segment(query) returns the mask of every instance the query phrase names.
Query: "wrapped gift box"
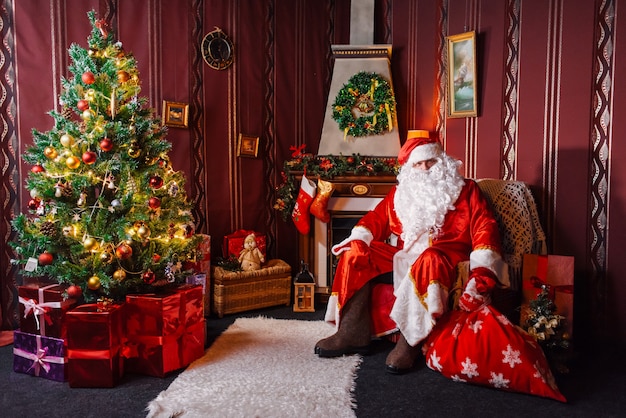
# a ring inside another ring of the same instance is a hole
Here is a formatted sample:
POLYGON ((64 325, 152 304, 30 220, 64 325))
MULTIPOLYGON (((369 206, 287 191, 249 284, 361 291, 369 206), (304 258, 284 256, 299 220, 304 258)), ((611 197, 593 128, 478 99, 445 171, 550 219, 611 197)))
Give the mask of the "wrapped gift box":
POLYGON ((266 254, 266 237, 264 234, 258 233, 252 230, 246 230, 242 229, 225 236, 223 240, 223 254, 224 258, 228 258, 233 257, 238 258, 244 247, 244 239, 250 234, 255 234, 257 246, 265 258, 266 254))
POLYGON ((124 359, 122 352, 124 341, 124 328, 125 304, 112 304, 104 305, 99 303, 81 305, 68 312, 66 316, 67 333, 68 378, 70 387, 113 387, 117 385, 124 373, 124 359))
POLYGON ((66 375, 67 361, 64 340, 56 338, 27 333, 15 329, 14 334, 14 371, 61 382, 66 381, 66 375))
POLYGON ((195 251, 194 258, 187 263, 186 268, 192 270, 197 273, 204 273, 208 275, 210 273, 211 257, 211 236, 203 234, 197 234, 203 238, 195 251))
POLYGON ((128 307, 127 320, 127 329, 128 345, 132 354, 127 360, 127 371, 159 377, 163 377, 170 372, 185 367, 204 354, 205 336, 205 321, 203 313, 203 298, 201 286, 191 285, 185 285, 172 291, 159 294, 145 294, 127 295, 126 302, 128 307))
POLYGON ((76 305, 77 301, 71 298, 65 298, 64 295, 68 286, 60 284, 38 283, 33 283, 23 286, 18 286, 18 291, 20 315, 20 330, 23 332, 51 337, 65 339, 64 319, 65 313, 76 305))
POLYGON ((574 257, 555 255, 543 255, 525 254, 523 261, 523 284, 522 288, 523 294, 520 323, 524 324, 526 320, 530 301, 536 299, 545 285, 549 296, 556 306, 556 313, 564 317, 563 330, 573 336, 574 273, 574 257))
POLYGON ((192 285, 197 285, 202 287, 203 301, 203 307, 204 315, 208 315, 210 311, 210 287, 208 281, 208 274, 202 273, 198 273, 193 275, 187 276, 186 283, 192 285))

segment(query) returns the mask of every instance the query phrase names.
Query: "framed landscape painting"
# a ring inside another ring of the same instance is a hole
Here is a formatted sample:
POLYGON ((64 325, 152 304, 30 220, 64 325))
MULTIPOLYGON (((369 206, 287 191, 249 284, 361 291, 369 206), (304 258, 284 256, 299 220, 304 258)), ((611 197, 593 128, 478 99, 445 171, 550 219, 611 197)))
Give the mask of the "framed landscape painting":
POLYGON ((464 33, 447 37, 448 69, 448 98, 448 117, 473 117, 477 116, 476 54, 476 33, 474 31, 464 33))

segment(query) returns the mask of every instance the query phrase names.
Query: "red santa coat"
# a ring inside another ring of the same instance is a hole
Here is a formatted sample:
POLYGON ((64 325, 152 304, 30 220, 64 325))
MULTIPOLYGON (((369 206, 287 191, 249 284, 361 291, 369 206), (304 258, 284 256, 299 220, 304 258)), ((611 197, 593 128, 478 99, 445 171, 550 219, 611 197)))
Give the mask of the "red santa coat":
MULTIPOLYGON (((375 285, 372 300, 372 312, 373 334, 382 335, 401 329, 409 343, 416 344, 426 337, 434 325, 436 319, 447 310, 447 296, 457 277, 457 263, 470 259, 471 252, 481 252, 480 260, 469 268, 480 266, 494 268, 490 264, 492 259, 500 259, 500 237, 497 223, 489 206, 476 183, 467 179, 454 205, 455 209, 448 212, 439 234, 431 240, 429 245, 411 266, 406 277, 395 278, 395 289, 391 295, 389 285, 375 285), (482 260, 488 260, 484 266, 482 260)), ((402 241, 397 248, 383 242, 392 234, 400 236, 402 232, 402 225, 395 212, 394 206, 395 186, 374 209, 363 216, 356 226, 365 228, 371 232, 373 239, 368 249, 353 242, 351 249, 340 256, 325 319, 338 324, 342 308, 358 289, 378 275, 392 271, 394 255, 402 249, 402 241)))

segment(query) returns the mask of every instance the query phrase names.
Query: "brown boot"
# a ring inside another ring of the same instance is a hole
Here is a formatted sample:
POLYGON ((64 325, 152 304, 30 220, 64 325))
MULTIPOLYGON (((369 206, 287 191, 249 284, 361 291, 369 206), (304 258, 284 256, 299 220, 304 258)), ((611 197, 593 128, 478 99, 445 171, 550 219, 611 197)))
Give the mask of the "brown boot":
POLYGON ((354 294, 352 298, 348 300, 342 311, 339 326, 337 332, 333 335, 318 341, 315 347, 315 353, 322 357, 337 357, 350 354, 365 354, 368 352, 371 339, 370 328, 370 314, 369 310, 371 285, 368 283, 354 294))
POLYGON ((393 350, 392 350, 387 357, 386 362, 386 371, 393 374, 402 374, 408 371, 413 367, 415 362, 421 351, 421 346, 419 345, 414 347, 410 346, 402 334, 401 335, 393 350))

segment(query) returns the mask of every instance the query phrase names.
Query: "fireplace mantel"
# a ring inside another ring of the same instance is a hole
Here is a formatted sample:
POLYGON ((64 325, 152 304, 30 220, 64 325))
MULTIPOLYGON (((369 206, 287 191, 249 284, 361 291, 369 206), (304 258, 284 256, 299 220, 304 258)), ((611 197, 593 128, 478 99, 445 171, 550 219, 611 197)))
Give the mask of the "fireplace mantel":
MULTIPOLYGON (((337 176, 331 179, 323 179, 332 183, 334 189, 332 197, 384 197, 396 183, 396 176, 387 174, 378 174, 369 176, 359 175, 351 175, 337 176)), ((292 173, 299 182, 302 176, 302 173, 292 173)), ((308 175, 306 177, 316 181, 318 177, 313 175, 308 175)))

